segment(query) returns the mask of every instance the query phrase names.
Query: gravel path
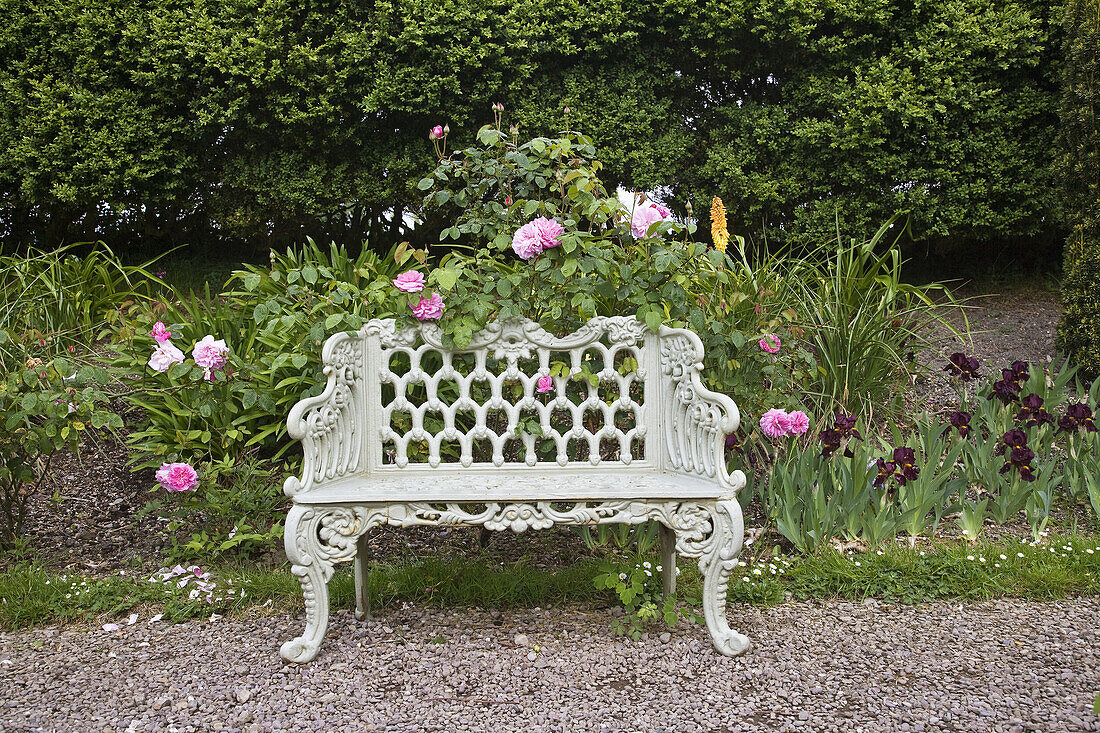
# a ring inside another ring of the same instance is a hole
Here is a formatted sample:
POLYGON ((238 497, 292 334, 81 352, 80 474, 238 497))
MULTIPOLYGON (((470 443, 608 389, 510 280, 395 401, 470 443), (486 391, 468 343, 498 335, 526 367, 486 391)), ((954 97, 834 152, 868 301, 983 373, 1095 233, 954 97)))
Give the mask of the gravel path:
POLYGON ((477 731, 1053 731, 1100 730, 1100 720, 1088 712, 1100 684, 1100 599, 1043 603, 1015 601, 911 607, 866 603, 788 604, 765 610, 733 605, 729 611, 735 626, 751 635, 756 648, 737 660, 714 655, 703 627, 680 625, 669 634, 631 643, 608 635, 609 612, 567 608, 502 613, 486 611, 388 610, 369 624, 357 624, 346 610, 335 615, 319 658, 309 666, 282 666, 277 657, 278 644, 299 632, 300 619, 283 616, 172 625, 142 621, 111 635, 98 628, 46 628, 0 635, 0 731, 268 731, 301 730, 477 731))

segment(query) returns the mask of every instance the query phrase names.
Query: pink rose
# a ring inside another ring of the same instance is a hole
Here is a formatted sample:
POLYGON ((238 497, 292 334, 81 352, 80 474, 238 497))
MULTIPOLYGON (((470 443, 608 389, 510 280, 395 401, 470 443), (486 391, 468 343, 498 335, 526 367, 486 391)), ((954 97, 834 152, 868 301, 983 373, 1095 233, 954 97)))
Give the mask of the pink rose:
POLYGON ((186 463, 178 462, 169 464, 165 462, 155 474, 157 480, 164 489, 171 492, 180 492, 194 490, 198 482, 197 471, 186 463))
POLYGON ((765 413, 760 419, 759 424, 763 432, 770 438, 775 438, 787 435, 790 429, 790 417, 785 410, 772 408, 765 413))
POLYGON ((543 393, 550 392, 553 388, 553 380, 551 376, 547 375, 539 378, 537 385, 537 393, 543 393))
POLYGON ((148 364, 151 368, 160 373, 167 372, 173 364, 183 362, 185 358, 183 352, 176 347, 169 341, 166 340, 155 347, 149 360, 148 364))
POLYGON ((215 369, 224 368, 229 350, 224 340, 215 340, 212 335, 207 335, 193 346, 192 356, 196 364, 208 370, 215 369))
POLYGON ((159 343, 163 343, 167 341, 171 338, 172 334, 162 322, 158 321, 153 326, 151 334, 154 339, 159 343))
POLYGON ((788 431, 792 435, 800 435, 806 432, 809 427, 809 417, 802 411, 795 411, 790 413, 788 417, 789 421, 788 431))
POLYGON ((647 236, 650 228, 653 224, 663 221, 664 218, 656 207, 648 205, 639 205, 634 209, 631 220, 631 227, 633 235, 637 238, 643 238, 647 236))
POLYGON ((560 239, 564 232, 563 227, 554 220, 543 217, 541 217, 530 222, 539 236, 543 250, 557 247, 560 243, 560 239))
POLYGON ((443 309, 443 300, 439 294, 435 293, 429 298, 421 297, 418 304, 411 306, 413 314, 419 321, 432 320, 436 320, 442 317, 443 309))
POLYGON ((556 221, 544 217, 540 217, 520 227, 514 234, 512 248, 521 259, 528 260, 537 256, 546 249, 558 246, 564 230, 556 221))
POLYGON ((423 290, 425 286, 425 280, 424 275, 414 270, 400 274, 392 281, 393 285, 398 289, 404 292, 419 292, 423 290))
POLYGON ((781 344, 780 338, 774 334, 768 334, 758 341, 759 347, 766 352, 774 354, 780 350, 781 344))
POLYGON ((654 204, 654 206, 663 219, 667 219, 670 215, 670 210, 666 207, 660 204, 654 204))
POLYGON ((431 137, 434 139, 441 139, 444 135, 443 126, 437 125, 432 128, 431 133, 431 137))

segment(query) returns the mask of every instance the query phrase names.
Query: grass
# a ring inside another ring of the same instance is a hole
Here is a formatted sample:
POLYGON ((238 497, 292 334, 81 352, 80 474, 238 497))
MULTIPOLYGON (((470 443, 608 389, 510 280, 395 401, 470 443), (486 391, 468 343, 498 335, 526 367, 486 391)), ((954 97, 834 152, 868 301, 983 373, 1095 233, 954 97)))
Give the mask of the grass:
MULTIPOLYGON (((1100 594, 1100 536, 1071 535, 1051 538, 1041 547, 1019 542, 974 545, 939 545, 923 550, 896 547, 850 556, 831 549, 804 557, 762 556, 741 562, 730 582, 729 602, 771 606, 789 599, 808 600, 879 598, 886 602, 911 604, 947 600, 984 600, 1001 597, 1041 600, 1100 594)), ((298 582, 286 569, 266 570, 230 566, 213 569, 216 602, 188 598, 191 583, 182 588, 150 582, 149 576, 120 575, 95 577, 51 573, 29 562, 0 573, 0 628, 9 629, 69 621, 100 622, 137 611, 144 619, 159 612, 172 621, 203 617, 216 613, 243 616, 301 611, 302 602, 298 582)), ((371 579, 372 608, 385 610, 409 603, 438 607, 544 607, 567 603, 614 603, 611 592, 595 589, 592 581, 609 560, 590 559, 561 569, 536 568, 524 563, 497 565, 459 559, 428 559, 414 564, 376 566, 371 579)), ((332 608, 352 607, 354 584, 348 566, 341 566, 330 584, 332 608)), ((703 584, 693 562, 681 560, 680 598, 698 599, 703 584)), ((635 560, 620 560, 624 570, 635 560)))

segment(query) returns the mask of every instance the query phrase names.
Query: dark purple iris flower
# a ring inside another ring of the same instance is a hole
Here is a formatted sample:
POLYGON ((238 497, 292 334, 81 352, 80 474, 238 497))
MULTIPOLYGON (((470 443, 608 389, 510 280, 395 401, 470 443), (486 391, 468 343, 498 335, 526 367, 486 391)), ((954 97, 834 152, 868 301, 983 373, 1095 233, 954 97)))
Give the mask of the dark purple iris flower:
POLYGON ((849 416, 839 412, 834 415, 835 428, 845 437, 853 437, 862 440, 861 434, 855 429, 856 419, 854 416, 849 416))
MULTIPOLYGON (((861 433, 855 429, 856 419, 839 412, 834 415, 834 427, 819 432, 819 440, 822 445, 822 457, 828 457, 841 448, 849 438, 862 439, 861 433)), ((850 458, 854 454, 849 447, 845 446, 844 455, 850 458)))
POLYGON ((915 453, 914 449, 907 447, 899 447, 894 449, 893 454, 893 459, 896 466, 896 472, 895 477, 900 485, 904 486, 907 481, 915 480, 919 474, 919 469, 915 464, 915 453))
POLYGON ((1017 360, 1008 368, 1001 370, 1002 379, 993 383, 990 399, 996 398, 1006 405, 1012 402, 1018 401, 1023 381, 1029 377, 1029 366, 1027 362, 1017 360))
POLYGON ((1066 406, 1066 415, 1060 418, 1057 423, 1061 431, 1068 432, 1073 432, 1080 428, 1088 432, 1096 432, 1097 428, 1094 421, 1093 411, 1089 407, 1087 403, 1071 404, 1066 406))
POLYGON ((947 372, 952 376, 960 378, 964 382, 969 381, 979 376, 978 370, 980 365, 976 358, 967 356, 961 352, 955 352, 949 358, 949 364, 942 369, 947 372))
POLYGON ((1022 429, 1014 428, 1006 432, 998 443, 995 449, 994 454, 998 456, 1005 455, 1009 449, 1022 448, 1027 448, 1027 435, 1022 429))
POLYGON ((946 437, 950 432, 952 427, 956 428, 960 436, 965 438, 973 431, 969 424, 972 415, 966 411, 956 411, 951 414, 949 418, 950 425, 942 433, 941 438, 946 437))
POLYGON ((883 458, 878 458, 876 464, 878 471, 877 475, 873 481, 873 485, 879 488, 883 487, 890 478, 895 475, 896 464, 892 461, 887 461, 883 458))
POLYGON ((987 399, 992 399, 996 398, 1006 405, 1018 400, 1018 393, 1021 389, 1012 381, 1004 379, 992 383, 992 392, 987 399))
POLYGON ((742 452, 742 448, 738 436, 734 433, 726 435, 725 442, 725 448, 728 450, 733 450, 738 452, 742 452))
POLYGON ((1042 407, 1044 400, 1036 394, 1033 393, 1028 395, 1021 400, 1022 409, 1017 413, 1016 420, 1023 423, 1025 427, 1033 427, 1044 424, 1054 425, 1054 417, 1042 407))
POLYGON ((1036 477, 1034 476, 1032 462, 1035 456, 1034 452, 1026 447, 1013 447, 1011 451, 1007 457, 1005 465, 1000 469, 999 473, 1003 474, 1012 469, 1016 469, 1022 479, 1029 482, 1034 481, 1036 477))

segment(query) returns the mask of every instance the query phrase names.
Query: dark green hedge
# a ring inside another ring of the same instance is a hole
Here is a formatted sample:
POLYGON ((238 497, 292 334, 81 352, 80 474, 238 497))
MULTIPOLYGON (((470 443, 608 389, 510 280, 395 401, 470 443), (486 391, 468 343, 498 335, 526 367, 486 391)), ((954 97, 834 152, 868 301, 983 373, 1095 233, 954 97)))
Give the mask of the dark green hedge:
MULTIPOLYGON (((849 233, 869 232, 897 209, 911 209, 914 237, 930 245, 971 245, 1008 237, 1041 243, 1059 229, 1050 157, 1056 129, 1058 65, 1050 5, 1036 0, 991 3, 986 0, 732 0, 724 3, 687 0, 382 1, 181 0, 0 0, 0 230, 6 240, 22 243, 104 238, 119 248, 201 242, 210 247, 263 247, 311 235, 351 244, 369 235, 378 246, 406 236, 388 209, 417 209, 416 181, 432 167, 426 131, 434 123, 450 123, 452 143, 469 144, 497 100, 526 135, 554 132, 565 122, 561 108, 572 107, 571 126, 594 135, 610 179, 641 188, 666 185, 701 212, 716 193, 726 201, 733 231, 777 239, 817 238, 833 230, 838 213, 849 233)), ((434 238, 440 222, 429 222, 411 238, 434 238)))
POLYGON ((1100 118, 1100 0, 1069 0, 1066 5, 1064 50, 1065 54, 1064 80, 1061 110, 1065 156, 1064 176, 1067 218, 1073 228, 1066 244, 1062 290, 1064 312, 1058 335, 1059 347, 1091 377, 1100 376, 1100 118))

